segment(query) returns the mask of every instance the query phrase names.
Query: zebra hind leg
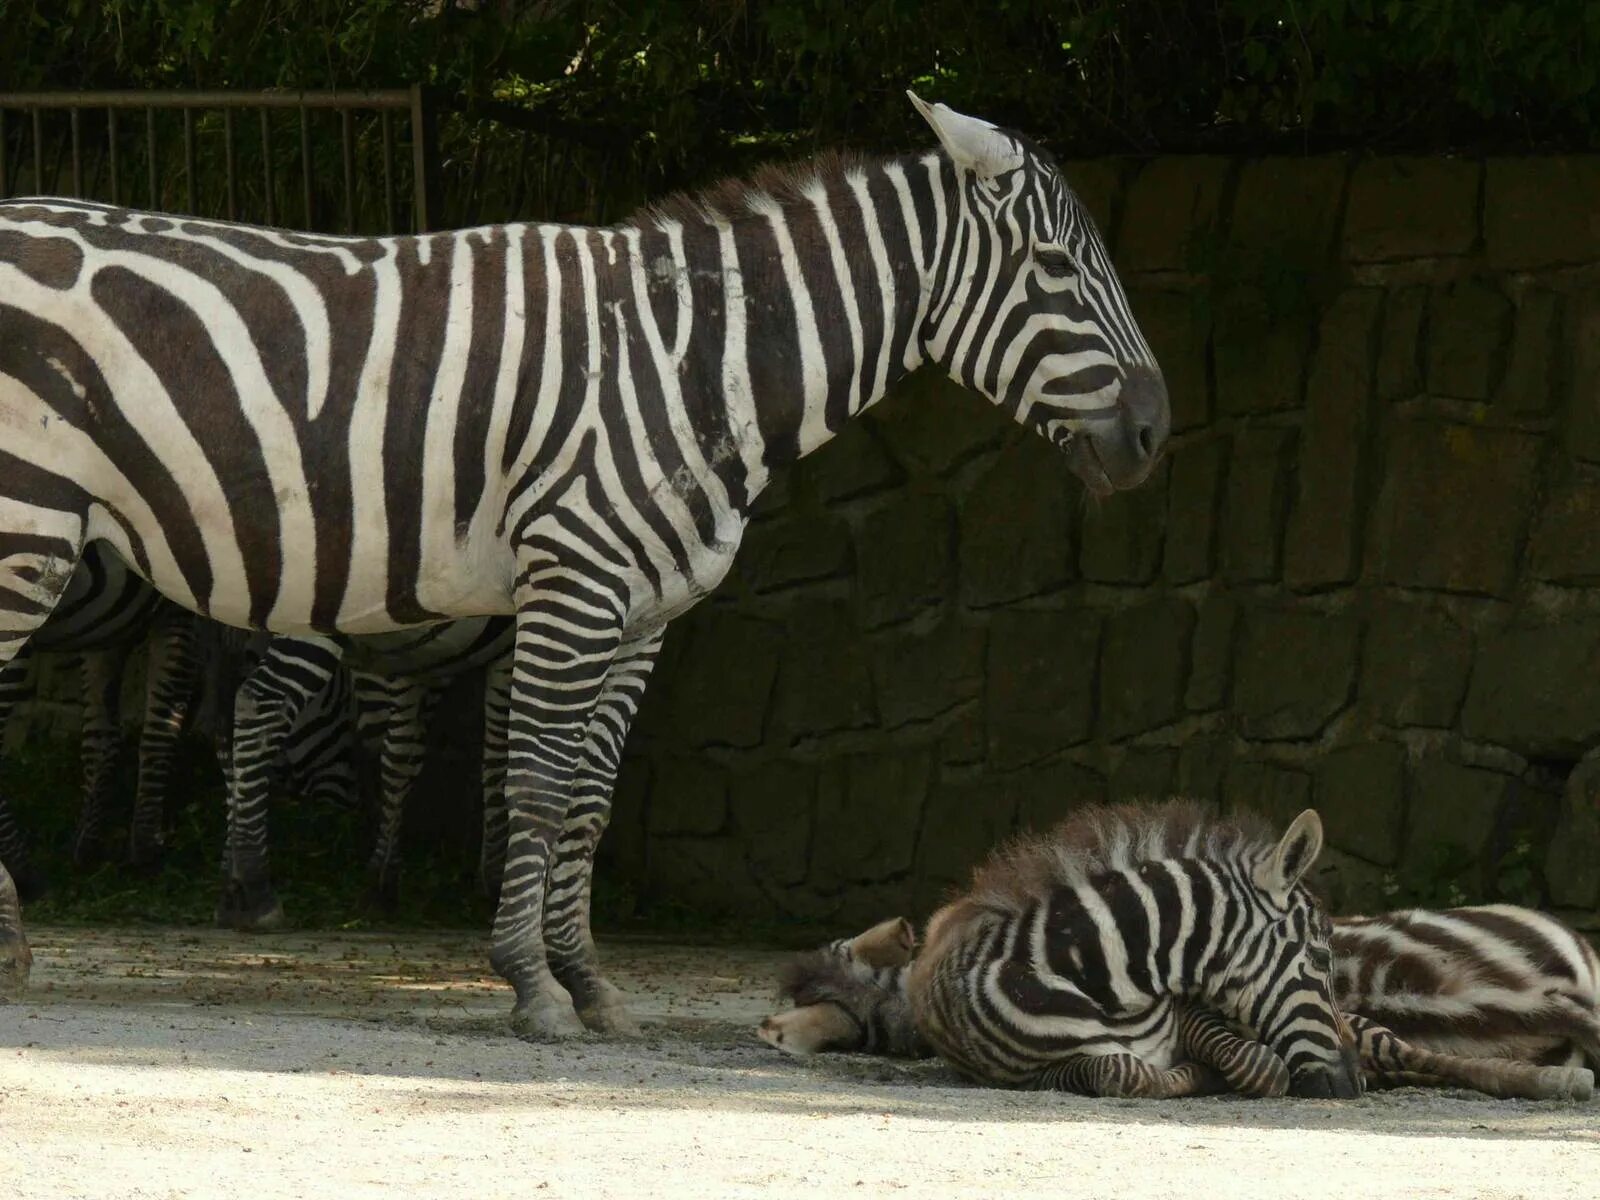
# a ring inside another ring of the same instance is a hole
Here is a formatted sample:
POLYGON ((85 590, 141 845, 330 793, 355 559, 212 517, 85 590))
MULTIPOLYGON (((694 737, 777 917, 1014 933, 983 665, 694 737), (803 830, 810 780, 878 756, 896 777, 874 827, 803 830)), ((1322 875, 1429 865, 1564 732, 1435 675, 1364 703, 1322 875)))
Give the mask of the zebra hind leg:
POLYGON ((178 740, 184 726, 198 676, 198 664, 195 654, 195 619, 188 613, 175 611, 155 627, 149 643, 144 717, 140 736, 138 783, 129 836, 128 861, 133 868, 150 873, 160 868, 165 850, 165 803, 178 740))
POLYGON ((1081 1055, 1050 1064, 1030 1080, 1028 1085, 1038 1090, 1055 1090, 1095 1097, 1129 1099, 1167 1099, 1214 1094, 1227 1090, 1223 1078, 1209 1067, 1199 1063, 1190 1062, 1166 1069, 1155 1067, 1134 1055, 1124 1053, 1107 1055, 1081 1055))
MULTIPOLYGON (((32 861, 26 839, 9 802, 4 795, 0 793, 0 863, 9 869, 13 884, 22 902, 29 903, 41 897, 48 889, 48 880, 32 861)), ((12 712, 33 695, 32 648, 25 646, 17 656, 0 669, 0 735, 4 731, 12 712)))
POLYGON ((1240 1036, 1231 1029, 1211 1010, 1191 1005, 1184 1008, 1179 1017, 1179 1035, 1184 1054, 1188 1059, 1213 1069, 1231 1092, 1252 1097, 1282 1097, 1289 1093, 1290 1073, 1282 1058, 1264 1043, 1240 1036))
POLYGON ((22 930, 18 892, 4 865, 0 863, 0 1002, 19 997, 25 989, 32 964, 32 954, 22 930))
POLYGON ((121 746, 119 714, 121 687, 130 647, 123 645, 85 652, 82 661, 84 708, 82 743, 83 773, 83 795, 72 843, 73 864, 80 870, 89 870, 105 862, 107 846, 106 827, 116 788, 116 768, 121 746))
POLYGON ((480 852, 479 879, 483 893, 494 906, 498 904, 505 864, 507 827, 505 786, 507 766, 507 727, 510 703, 511 658, 508 656, 487 668, 485 680, 484 715, 484 742, 482 754, 483 825, 480 852))
POLYGON ((1541 1066, 1508 1060, 1459 1057, 1430 1051, 1411 1045, 1377 1022, 1351 1013, 1346 1017, 1356 1037, 1363 1073, 1374 1086, 1459 1086, 1497 1097, 1542 1100, 1590 1100, 1594 1092, 1594 1075, 1588 1068, 1541 1066))
POLYGON ((401 861, 400 838, 405 807, 426 759, 426 731, 439 693, 422 683, 404 679, 387 679, 357 673, 355 680, 361 710, 377 709, 379 734, 378 831, 367 869, 367 884, 363 905, 370 910, 391 914, 398 909, 401 861))

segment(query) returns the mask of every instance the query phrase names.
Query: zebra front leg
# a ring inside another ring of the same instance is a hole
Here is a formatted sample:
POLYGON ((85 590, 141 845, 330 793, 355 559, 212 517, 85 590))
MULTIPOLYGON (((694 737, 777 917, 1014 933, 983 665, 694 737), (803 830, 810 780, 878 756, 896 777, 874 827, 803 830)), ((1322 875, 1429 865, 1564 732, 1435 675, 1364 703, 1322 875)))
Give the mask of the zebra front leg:
POLYGON ((145 710, 139 745, 139 772, 135 804, 130 825, 128 863, 135 868, 148 871, 158 869, 164 854, 165 804, 174 756, 196 685, 198 670, 195 648, 195 619, 187 612, 173 611, 155 625, 148 644, 145 710))
POLYGON ((0 1002, 20 996, 25 990, 32 963, 32 954, 22 930, 18 892, 4 864, 0 862, 0 1002))
POLYGON ((105 858, 105 825, 115 786, 115 768, 121 743, 119 717, 121 687, 130 648, 126 644, 84 653, 82 664, 84 707, 82 742, 83 784, 82 800, 72 842, 73 865, 84 871, 100 864, 105 858))
POLYGON ((1459 1057, 1426 1050, 1404 1041, 1386 1027, 1370 1019, 1352 1013, 1346 1017, 1356 1037, 1363 1073, 1374 1086, 1437 1085, 1462 1086, 1500 1098, 1589 1100, 1593 1097, 1594 1079, 1592 1071, 1581 1067, 1544 1067, 1508 1060, 1459 1057))
MULTIPOLYGON (((8 800, 0 793, 0 863, 8 868, 21 901, 25 903, 41 897, 47 889, 48 881, 32 862, 25 837, 8 800)), ((12 712, 33 695, 32 647, 26 645, 12 660, 0 668, 0 735, 3 735, 12 712)))
POLYGON ((1252 1097, 1280 1097, 1287 1095, 1291 1081, 1289 1070, 1281 1057, 1264 1043, 1240 1036, 1231 1029, 1211 1010, 1188 1004, 1181 1012, 1179 1018, 1179 1039, 1186 1058, 1215 1070, 1229 1091, 1252 1097))
POLYGON ((251 931, 270 930, 282 924, 284 914, 268 872, 267 821, 275 760, 299 712, 339 669, 340 649, 324 638, 272 638, 262 659, 251 671, 235 696, 229 769, 228 818, 223 891, 215 917, 219 926, 251 931))
POLYGON ((511 1025, 523 1037, 542 1041, 583 1032, 570 996, 555 979, 547 958, 544 918, 549 869, 563 830, 588 727, 619 644, 625 604, 613 594, 603 595, 589 579, 578 583, 548 559, 533 563, 521 584, 513 657, 506 793, 508 812, 507 860, 493 930, 492 965, 517 991, 511 1025), (548 579, 550 591, 539 590, 548 579))
POLYGON ((1227 1089, 1223 1079, 1209 1067, 1195 1062, 1184 1063, 1172 1068, 1158 1068, 1130 1053, 1105 1055, 1081 1055, 1051 1064, 1029 1081, 1027 1085, 1039 1090, 1059 1090, 1093 1097, 1135 1099, 1167 1099, 1214 1094, 1227 1089))
POLYGON ((627 734, 663 642, 660 630, 653 636, 621 647, 611 667, 586 734, 573 795, 547 889, 546 944, 553 972, 571 994, 580 1018, 592 1032, 636 1036, 640 1030, 619 992, 601 973, 591 929, 593 865, 595 851, 609 821, 612 795, 627 734))
POLYGON ((484 714, 484 738, 482 763, 483 825, 479 872, 481 889, 492 904, 498 904, 506 856, 507 814, 505 788, 507 765, 507 728, 510 701, 511 655, 488 666, 485 681, 484 714))
POLYGON ((400 833, 406 803, 425 762, 426 730, 438 692, 415 680, 387 678, 365 673, 353 673, 361 713, 376 713, 376 718, 365 732, 376 734, 379 756, 377 809, 378 831, 369 861, 366 905, 390 914, 398 907, 400 862, 399 857, 400 833))

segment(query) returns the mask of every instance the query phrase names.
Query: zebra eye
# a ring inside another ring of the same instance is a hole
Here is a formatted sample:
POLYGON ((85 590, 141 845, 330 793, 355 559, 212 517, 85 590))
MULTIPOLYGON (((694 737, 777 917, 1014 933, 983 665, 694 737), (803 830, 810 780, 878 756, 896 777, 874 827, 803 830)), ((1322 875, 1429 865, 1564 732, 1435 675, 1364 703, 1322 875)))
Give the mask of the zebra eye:
POLYGON ((1069 255, 1063 250, 1051 248, 1041 248, 1035 252, 1036 260, 1045 272, 1053 277, 1064 278, 1072 274, 1073 264, 1069 255))

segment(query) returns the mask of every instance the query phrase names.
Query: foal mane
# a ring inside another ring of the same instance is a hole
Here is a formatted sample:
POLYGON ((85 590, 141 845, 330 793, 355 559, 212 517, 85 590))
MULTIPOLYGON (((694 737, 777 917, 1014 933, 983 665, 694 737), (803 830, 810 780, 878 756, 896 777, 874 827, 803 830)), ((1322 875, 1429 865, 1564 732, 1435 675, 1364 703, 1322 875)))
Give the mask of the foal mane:
POLYGON ((1158 858, 1197 857, 1235 860, 1271 851, 1279 837, 1262 817, 1245 809, 1222 815, 1190 799, 1177 798, 1165 801, 1090 805, 1076 811, 1045 833, 1021 834, 1003 844, 975 869, 968 896, 981 907, 1017 912, 1058 886, 1077 884, 1099 873, 1158 858))

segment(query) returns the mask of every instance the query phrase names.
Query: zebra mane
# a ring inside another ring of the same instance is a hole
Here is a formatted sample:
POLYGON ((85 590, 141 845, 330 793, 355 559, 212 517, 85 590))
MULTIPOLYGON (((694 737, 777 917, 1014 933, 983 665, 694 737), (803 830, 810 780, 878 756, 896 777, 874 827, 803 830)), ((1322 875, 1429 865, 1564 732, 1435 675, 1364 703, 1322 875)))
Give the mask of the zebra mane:
POLYGON ((1258 815, 1245 809, 1222 815, 1189 798, 1164 801, 1090 805, 1078 810, 1045 833, 1019 835, 1001 846, 974 871, 969 897, 981 907, 1009 911, 1022 909, 1055 887, 1076 884, 1099 873, 1158 858, 1199 857, 1222 859, 1254 858, 1273 850, 1280 836, 1258 815))
POLYGON ((772 202, 781 205, 801 199, 807 189, 819 182, 825 185, 841 180, 850 172, 862 168, 868 160, 857 152, 829 149, 807 159, 784 163, 764 164, 748 176, 723 179, 703 189, 673 193, 636 211, 624 224, 640 227, 668 222, 695 224, 730 219, 772 202))

